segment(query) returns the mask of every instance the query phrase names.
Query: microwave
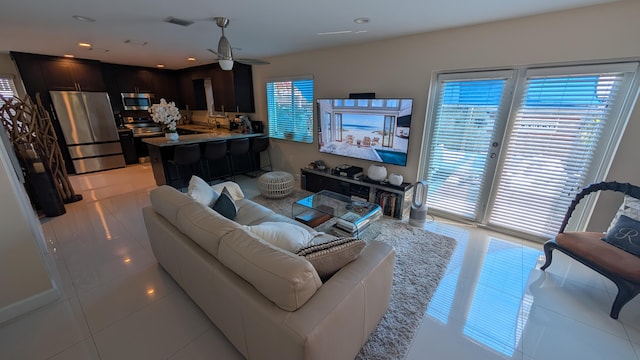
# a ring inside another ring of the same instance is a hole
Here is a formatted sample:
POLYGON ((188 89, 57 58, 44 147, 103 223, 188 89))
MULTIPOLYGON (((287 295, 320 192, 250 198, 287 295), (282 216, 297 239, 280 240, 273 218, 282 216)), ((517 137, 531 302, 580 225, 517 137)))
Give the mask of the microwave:
POLYGON ((154 99, 154 94, 148 93, 121 93, 123 105, 124 110, 148 110, 151 106, 154 99))

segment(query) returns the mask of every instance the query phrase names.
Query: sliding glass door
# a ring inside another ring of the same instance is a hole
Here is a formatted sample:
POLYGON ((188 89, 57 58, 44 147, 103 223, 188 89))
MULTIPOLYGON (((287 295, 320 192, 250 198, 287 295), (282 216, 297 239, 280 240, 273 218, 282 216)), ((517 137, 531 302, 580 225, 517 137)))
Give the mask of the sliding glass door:
POLYGON ((480 73, 450 74, 439 76, 435 97, 433 125, 428 148, 428 163, 425 176, 429 184, 428 205, 432 208, 466 220, 480 221, 492 181, 493 173, 497 163, 508 106, 506 99, 510 97, 514 81, 514 71, 497 71, 480 73))
POLYGON ((615 64, 514 70, 511 74, 491 72, 440 75, 437 82, 431 119, 431 135, 428 141, 428 163, 423 168, 423 177, 429 181, 428 205, 437 212, 536 238, 549 237, 556 233, 572 197, 586 184, 603 179, 626 121, 637 87, 631 91, 638 63, 615 64))

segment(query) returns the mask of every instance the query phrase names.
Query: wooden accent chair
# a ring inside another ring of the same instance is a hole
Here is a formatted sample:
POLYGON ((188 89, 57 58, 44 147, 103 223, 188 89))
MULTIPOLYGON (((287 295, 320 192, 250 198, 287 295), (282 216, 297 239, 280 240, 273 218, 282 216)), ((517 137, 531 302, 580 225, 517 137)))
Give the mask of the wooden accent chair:
POLYGON ((602 240, 604 233, 598 232, 564 232, 565 228, 578 203, 586 196, 601 191, 611 191, 623 193, 636 199, 640 199, 640 187, 626 183, 610 182, 601 182, 588 186, 576 195, 565 215, 558 234, 554 239, 547 241, 544 245, 544 250, 546 262, 540 269, 544 271, 552 262, 552 251, 556 249, 594 270, 614 282, 617 287, 618 291, 610 312, 612 318, 617 319, 622 307, 640 292, 640 257, 608 243, 602 240))

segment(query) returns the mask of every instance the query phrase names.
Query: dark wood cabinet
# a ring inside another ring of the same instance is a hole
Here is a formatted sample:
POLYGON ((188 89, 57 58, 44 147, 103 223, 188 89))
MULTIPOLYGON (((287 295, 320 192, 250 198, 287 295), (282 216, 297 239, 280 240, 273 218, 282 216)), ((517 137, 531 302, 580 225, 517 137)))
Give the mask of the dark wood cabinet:
POLYGON ((239 112, 255 113, 255 109, 252 74, 252 67, 249 65, 237 63, 235 65, 234 63, 233 76, 235 103, 239 112))
POLYGON ((236 63, 232 71, 223 71, 216 62, 216 64, 205 65, 181 70, 178 79, 179 96, 181 104, 186 107, 188 104, 190 110, 207 110, 206 97, 207 78, 210 81, 213 100, 214 111, 221 112, 255 112, 252 75, 251 66, 242 64, 236 63))
POLYGON ((106 87, 103 79, 101 66, 99 62, 70 59, 58 58, 56 59, 45 60, 40 62, 40 67, 46 83, 49 90, 92 91, 105 91, 106 87))
MULTIPOLYGON (((170 70, 158 70, 154 75, 154 86, 155 90, 156 100, 159 101, 159 99, 164 98, 168 101, 174 101, 178 105, 178 79, 177 72, 170 70)), ((183 109, 185 107, 180 107, 183 109)))
POLYGON ((255 113, 252 73, 252 66, 243 64, 235 63, 232 71, 223 71, 217 63, 178 70, 165 70, 125 65, 102 63, 93 60, 69 59, 45 55, 11 52, 12 56, 15 60, 29 95, 34 97, 36 93, 41 93, 43 100, 48 99, 48 90, 94 91, 107 91, 110 97, 114 113, 120 113, 122 109, 121 92, 147 92, 155 94, 156 102, 163 98, 169 101, 174 101, 180 109, 207 110, 207 100, 205 88, 210 86, 213 99, 214 110, 220 112, 232 112, 255 113))
POLYGON ((154 70, 151 69, 133 66, 120 65, 116 67, 116 76, 120 92, 125 93, 155 93, 155 87, 154 70))

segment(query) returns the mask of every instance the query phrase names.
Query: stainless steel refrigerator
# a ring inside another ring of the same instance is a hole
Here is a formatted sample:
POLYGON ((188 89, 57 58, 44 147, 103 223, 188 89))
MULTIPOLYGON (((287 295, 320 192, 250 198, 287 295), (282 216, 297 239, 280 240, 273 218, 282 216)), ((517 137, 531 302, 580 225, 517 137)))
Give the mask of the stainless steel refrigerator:
POLYGON ((50 91, 51 99, 69 151, 75 171, 78 174, 116 168, 126 166, 120 143, 117 129, 108 94, 103 92, 50 91))

